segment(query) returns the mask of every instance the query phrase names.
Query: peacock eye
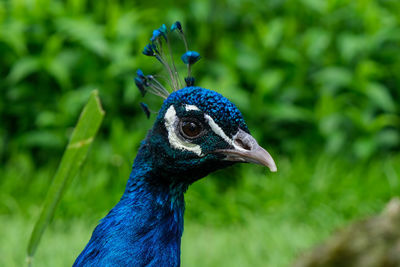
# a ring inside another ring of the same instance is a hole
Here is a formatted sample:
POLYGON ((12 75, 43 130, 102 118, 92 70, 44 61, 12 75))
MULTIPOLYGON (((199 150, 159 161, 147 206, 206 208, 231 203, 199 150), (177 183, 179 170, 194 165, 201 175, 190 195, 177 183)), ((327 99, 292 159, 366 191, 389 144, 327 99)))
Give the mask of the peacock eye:
POLYGON ((202 135, 203 134, 203 130, 204 128, 201 122, 200 123, 197 119, 191 118, 185 118, 180 121, 180 133, 186 138, 191 139, 196 138, 202 135))

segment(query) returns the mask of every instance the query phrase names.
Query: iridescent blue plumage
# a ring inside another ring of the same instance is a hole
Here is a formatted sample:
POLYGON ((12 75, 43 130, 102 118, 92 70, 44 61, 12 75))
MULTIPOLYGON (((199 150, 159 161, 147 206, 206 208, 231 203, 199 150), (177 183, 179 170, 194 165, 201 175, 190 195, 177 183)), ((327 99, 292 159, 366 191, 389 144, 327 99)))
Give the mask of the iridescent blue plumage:
MULTIPOLYGON (((260 147, 250 134, 242 115, 234 104, 217 92, 199 87, 190 86, 173 92, 168 95, 165 88, 151 75, 145 75, 139 70, 135 79, 140 90, 147 90, 166 98, 150 131, 142 142, 134 162, 124 194, 116 205, 95 229, 88 244, 76 260, 73 266, 180 266, 181 237, 183 230, 184 194, 190 184, 214 171, 231 165, 237 162, 250 162, 268 166, 272 171, 276 171, 276 166, 268 153, 260 147)), ((180 83, 174 79, 179 76, 172 73, 169 69, 174 86, 180 83)), ((175 24, 177 29, 182 33, 180 22, 175 24)), ((166 31, 165 24, 158 31, 166 31)), ((157 37, 164 35, 154 32, 157 37)))
POLYGON ((183 54, 181 58, 182 60, 185 64, 193 64, 197 62, 200 58, 200 54, 198 52, 192 51, 187 51, 187 52, 183 54))
POLYGON ((156 45, 151 44, 147 44, 149 45, 146 45, 142 52, 144 55, 149 56, 155 56, 158 52, 155 46, 156 45))
POLYGON ((150 111, 148 105, 142 102, 141 101, 140 105, 147 118, 151 117, 150 116, 150 111))
POLYGON ((178 21, 176 21, 171 27, 171 32, 175 30, 177 30, 181 32, 182 32, 182 27, 180 22, 178 21))
POLYGON ((173 194, 168 186, 162 183, 162 178, 155 173, 152 164, 152 158, 144 143, 141 147, 137 156, 124 194, 119 202, 100 223, 94 231, 91 240, 77 259, 73 266, 178 266, 180 261, 180 239, 183 227, 183 193, 179 192, 173 194))
POLYGON ((154 42, 162 36, 166 41, 167 39, 167 28, 164 23, 161 27, 153 31, 153 34, 150 40, 153 42, 154 42))

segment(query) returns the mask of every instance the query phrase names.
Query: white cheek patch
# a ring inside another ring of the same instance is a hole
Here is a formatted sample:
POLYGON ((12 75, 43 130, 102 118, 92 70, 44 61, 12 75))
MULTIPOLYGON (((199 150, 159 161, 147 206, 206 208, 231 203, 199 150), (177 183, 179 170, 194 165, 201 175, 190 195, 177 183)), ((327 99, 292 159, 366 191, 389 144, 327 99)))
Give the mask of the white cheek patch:
MULTIPOLYGON (((168 109, 164 117, 165 122, 165 126, 167 130, 168 134, 168 139, 171 146, 177 149, 182 150, 190 151, 198 155, 198 156, 202 156, 202 151, 200 146, 199 145, 188 142, 178 137, 175 131, 178 118, 176 115, 176 112, 173 105, 171 105, 168 109)), ((195 106, 191 106, 197 109, 198 110, 199 109, 195 106)), ((187 108, 188 104, 186 107, 187 108)))
POLYGON ((185 105, 185 110, 188 111, 192 110, 196 111, 200 111, 200 110, 197 106, 193 105, 185 105))

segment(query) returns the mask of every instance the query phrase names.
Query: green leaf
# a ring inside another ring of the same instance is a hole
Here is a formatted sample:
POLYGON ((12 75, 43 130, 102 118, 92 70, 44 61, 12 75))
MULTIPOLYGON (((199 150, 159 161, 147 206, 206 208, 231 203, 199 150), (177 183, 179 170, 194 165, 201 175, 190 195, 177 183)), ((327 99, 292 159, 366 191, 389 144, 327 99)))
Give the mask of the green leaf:
POLYGON ((21 56, 26 54, 27 50, 27 41, 25 37, 24 24, 20 21, 15 20, 7 21, 2 21, 2 14, 0 14, 0 42, 6 43, 17 55, 21 56))
POLYGON ((40 60, 38 57, 28 56, 30 57, 26 57, 22 58, 13 65, 8 77, 11 83, 17 83, 29 75, 39 70, 41 65, 40 60))
POLYGON ((69 143, 66 148, 45 200, 43 209, 31 235, 27 250, 28 256, 28 265, 30 265, 39 244, 42 235, 54 216, 55 211, 59 203, 67 189, 71 181, 78 173, 87 155, 89 148, 95 137, 104 117, 105 113, 102 109, 97 90, 93 90, 89 99, 81 114, 78 122, 73 132, 69 143))
POLYGON ((301 107, 297 106, 288 103, 282 104, 284 103, 277 105, 272 105, 265 110, 269 111, 266 113, 270 115, 269 116, 275 120, 284 121, 306 121, 308 122, 313 120, 314 114, 313 114, 309 111, 301 107))
POLYGON ((396 110, 396 104, 390 93, 386 87, 381 84, 375 83, 369 83, 366 89, 366 93, 372 102, 383 110, 389 112, 395 112, 396 110))
POLYGON ((50 75, 55 79, 62 88, 67 88, 71 85, 69 69, 67 67, 58 56, 54 58, 46 61, 45 68, 49 74, 50 75))
POLYGON ((344 87, 349 86, 352 80, 352 76, 353 74, 349 69, 342 67, 336 66, 333 66, 325 68, 324 69, 316 73, 314 76, 315 81, 320 84, 324 87, 337 89, 339 87, 344 87))
POLYGON ((347 33, 342 33, 338 38, 338 47, 341 54, 341 55, 345 61, 349 62, 355 58, 355 57, 360 56, 367 52, 371 43, 365 35, 358 35, 347 33))
POLYGON ((109 49, 107 41, 104 35, 104 28, 101 26, 86 18, 74 19, 61 18, 56 21, 56 25, 59 31, 66 36, 79 43, 90 51, 96 54, 101 57, 107 56, 109 49))

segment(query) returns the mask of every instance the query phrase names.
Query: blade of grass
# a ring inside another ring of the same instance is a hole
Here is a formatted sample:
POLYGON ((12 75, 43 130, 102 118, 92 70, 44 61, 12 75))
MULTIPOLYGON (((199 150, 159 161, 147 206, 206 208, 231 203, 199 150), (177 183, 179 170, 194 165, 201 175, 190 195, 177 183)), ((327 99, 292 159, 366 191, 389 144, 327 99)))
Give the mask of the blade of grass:
POLYGON ((37 221, 31 235, 27 250, 27 262, 29 267, 32 263, 33 257, 36 251, 43 233, 51 221, 54 215, 56 209, 65 192, 73 178, 77 175, 86 157, 89 148, 95 137, 104 117, 105 113, 102 108, 100 100, 98 96, 98 90, 93 90, 91 95, 80 116, 77 124, 72 134, 69 142, 63 155, 57 171, 55 175, 52 183, 48 191, 40 217, 37 221))

